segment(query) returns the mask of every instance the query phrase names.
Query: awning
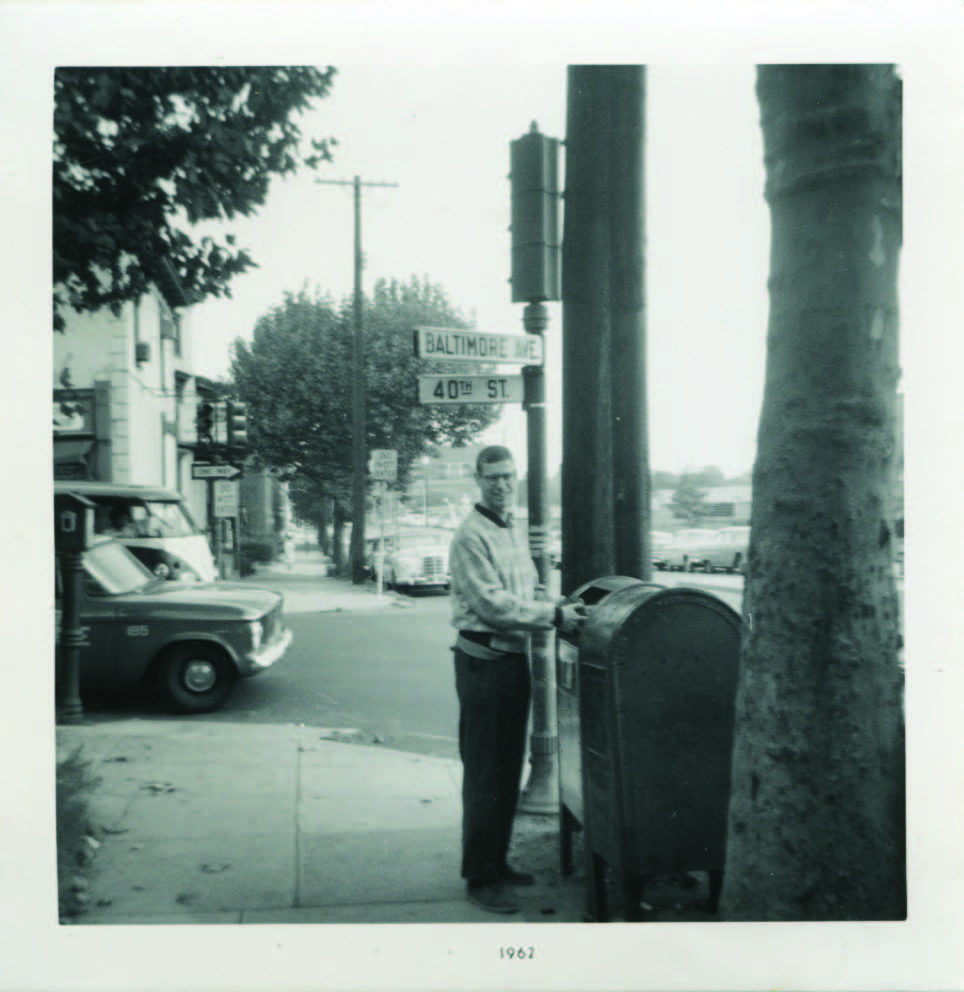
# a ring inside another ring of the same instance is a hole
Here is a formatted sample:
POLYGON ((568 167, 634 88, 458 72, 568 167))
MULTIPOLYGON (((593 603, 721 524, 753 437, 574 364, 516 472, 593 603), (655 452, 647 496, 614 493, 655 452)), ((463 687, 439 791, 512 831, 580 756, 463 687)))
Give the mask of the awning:
POLYGON ((74 438, 66 439, 54 438, 54 460, 55 464, 73 463, 80 462, 86 463, 86 457, 90 452, 96 442, 90 439, 78 439, 74 438))
POLYGON ((96 443, 93 439, 64 438, 54 438, 54 478, 58 480, 88 478, 92 466, 88 458, 96 443))

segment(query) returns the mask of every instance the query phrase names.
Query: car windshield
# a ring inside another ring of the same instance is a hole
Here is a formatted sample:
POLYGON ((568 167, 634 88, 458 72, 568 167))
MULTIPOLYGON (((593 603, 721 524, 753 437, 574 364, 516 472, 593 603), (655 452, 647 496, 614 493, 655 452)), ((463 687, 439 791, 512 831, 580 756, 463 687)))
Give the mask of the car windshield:
POLYGON ((442 535, 438 533, 427 532, 419 534, 401 535, 395 543, 393 549, 402 550, 407 550, 427 545, 448 544, 451 538, 450 535, 442 535))
POLYGON ((109 594, 121 594, 137 591, 157 580, 126 548, 114 541, 104 541, 88 549, 84 556, 84 566, 89 575, 109 594))
POLYGON ((135 538, 174 538, 194 536, 201 533, 185 504, 179 501, 167 500, 125 500, 106 498, 97 498, 100 511, 97 515, 96 529, 98 533, 105 533, 120 537, 135 538))

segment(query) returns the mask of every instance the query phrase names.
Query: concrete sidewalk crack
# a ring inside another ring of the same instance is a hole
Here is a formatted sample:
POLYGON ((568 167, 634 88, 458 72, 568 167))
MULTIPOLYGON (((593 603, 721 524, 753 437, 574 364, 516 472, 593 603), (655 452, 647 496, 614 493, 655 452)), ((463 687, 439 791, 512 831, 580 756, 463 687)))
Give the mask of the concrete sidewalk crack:
POLYGON ((294 841, 294 869, 295 873, 294 888, 293 908, 301 909, 301 850, 300 843, 301 833, 300 818, 302 795, 302 751, 300 743, 296 752, 297 756, 296 767, 296 787, 294 828, 295 832, 294 841))

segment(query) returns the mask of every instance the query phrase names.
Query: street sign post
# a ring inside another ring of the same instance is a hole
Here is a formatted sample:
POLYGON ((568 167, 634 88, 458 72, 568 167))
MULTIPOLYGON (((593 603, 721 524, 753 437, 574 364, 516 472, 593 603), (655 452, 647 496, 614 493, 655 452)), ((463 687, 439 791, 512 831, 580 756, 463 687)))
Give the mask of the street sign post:
POLYGON ((510 402, 521 402, 524 398, 524 381, 522 375, 486 376, 420 375, 418 381, 418 399, 421 404, 496 404, 510 402))
POLYGON ((192 480, 231 480, 239 478, 244 474, 241 467, 229 464, 219 464, 203 462, 193 462, 192 467, 192 480))
POLYGON ((419 358, 528 365, 543 365, 543 341, 540 336, 532 334, 493 334, 453 328, 419 327, 415 331, 415 354, 419 358))
POLYGON ((397 477, 397 451, 393 449, 372 450, 370 460, 370 468, 373 479, 386 482, 395 481, 397 477))

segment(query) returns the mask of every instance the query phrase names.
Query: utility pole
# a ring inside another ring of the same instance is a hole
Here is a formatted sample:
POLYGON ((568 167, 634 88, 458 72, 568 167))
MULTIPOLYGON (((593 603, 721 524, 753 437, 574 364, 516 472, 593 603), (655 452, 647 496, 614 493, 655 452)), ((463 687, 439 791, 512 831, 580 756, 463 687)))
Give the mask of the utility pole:
POLYGON ((397 183, 369 181, 365 183, 356 175, 352 180, 315 180, 320 184, 352 186, 354 193, 354 248, 353 341, 353 447, 352 528, 350 555, 353 585, 362 585, 366 580, 364 565, 365 549, 365 521, 367 484, 366 393, 362 279, 363 263, 361 232, 361 187, 397 187, 397 183))
POLYGON ((610 67, 612 141, 610 203, 611 229, 611 356, 612 395, 613 509, 615 572, 649 582, 652 574, 650 524, 651 519, 646 386, 645 261, 645 67, 629 65, 610 67))
MULTIPOLYGON (((559 193, 558 188, 558 141, 540 134, 534 121, 529 133, 511 144, 512 236, 512 302, 527 302, 523 315, 524 331, 542 338, 549 321, 544 301, 560 299, 559 193)), ((555 681, 549 632, 534 631, 531 636, 532 683, 532 730, 530 738, 530 774, 520 802, 522 812, 544 814, 559 812, 555 681)), ((529 546, 541 587, 547 590, 550 580, 545 391, 544 364, 526 366, 523 370, 527 426, 529 546)))
POLYGON ((573 66, 569 67, 566 148, 566 216, 562 251, 565 280, 563 296, 563 559, 562 592, 569 595, 586 582, 615 573, 645 580, 651 578, 649 480, 645 378, 644 229, 645 66, 573 66))

